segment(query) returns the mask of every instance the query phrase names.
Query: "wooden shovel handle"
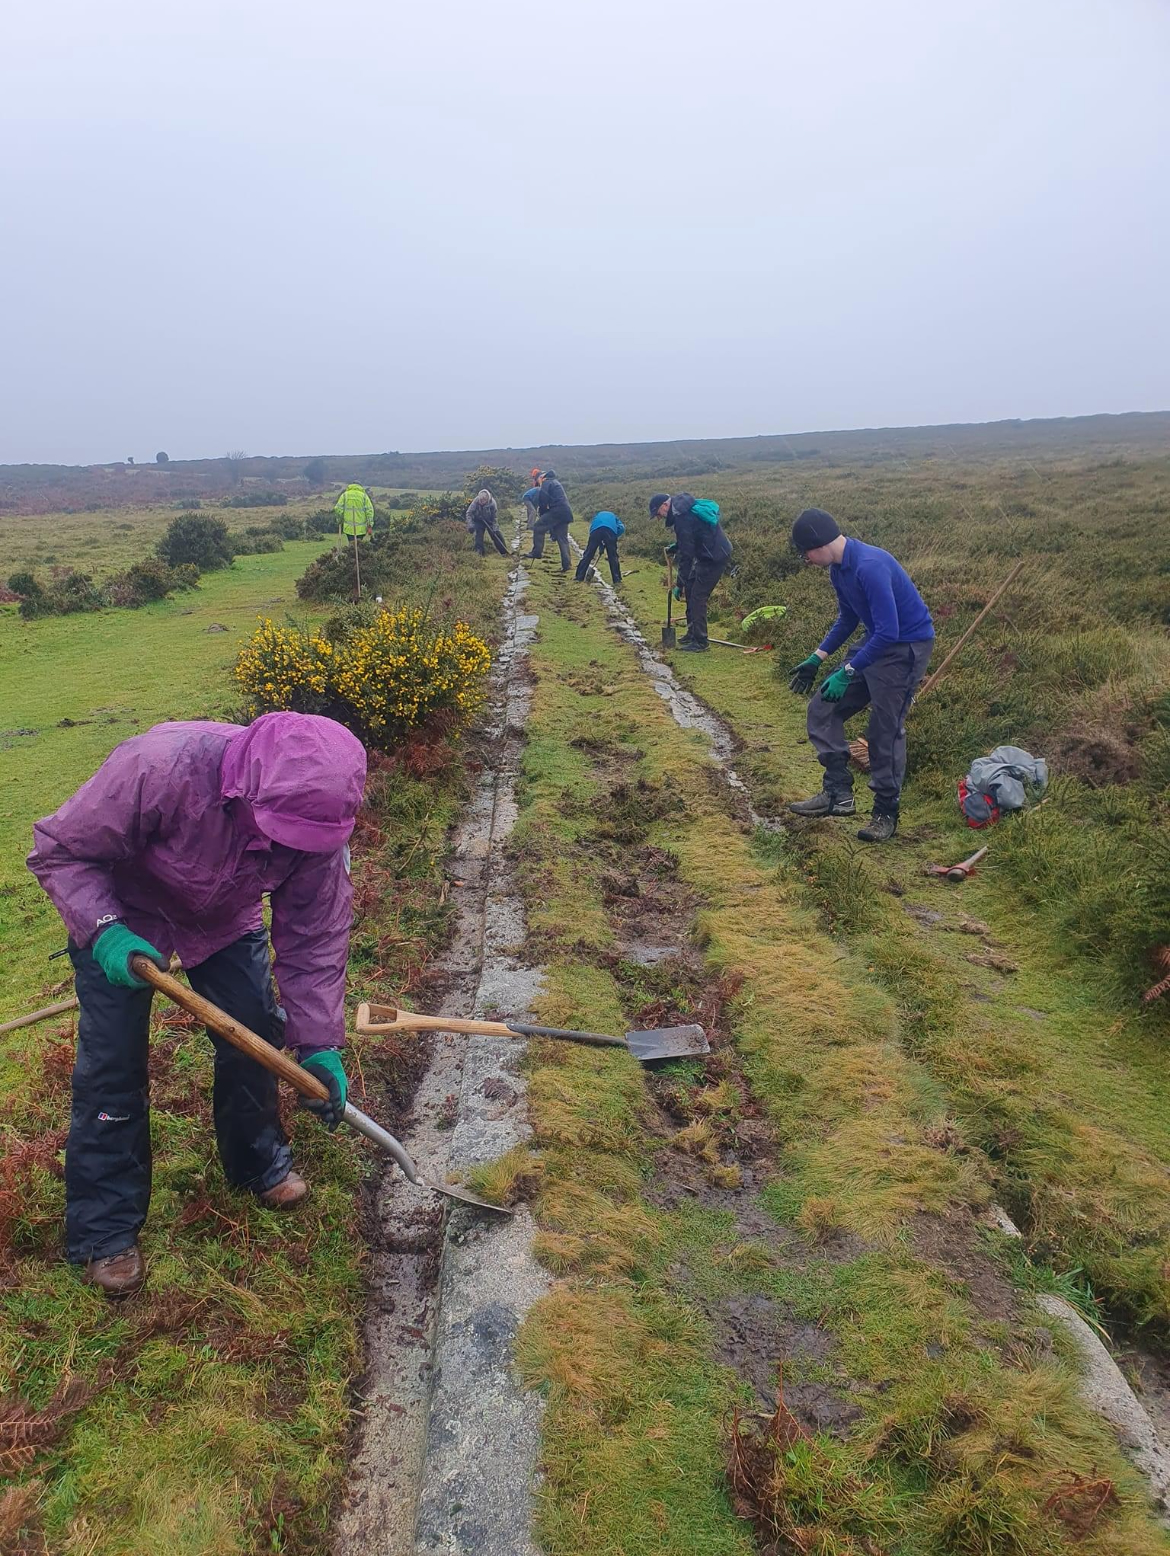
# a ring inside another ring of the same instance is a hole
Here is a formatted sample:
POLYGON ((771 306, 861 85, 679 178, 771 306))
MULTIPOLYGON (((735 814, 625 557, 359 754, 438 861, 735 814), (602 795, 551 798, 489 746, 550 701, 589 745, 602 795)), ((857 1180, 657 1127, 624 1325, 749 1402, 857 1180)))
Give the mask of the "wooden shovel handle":
POLYGON ((367 1036, 399 1031, 438 1030, 462 1034, 513 1037, 517 1035, 506 1023, 419 1014, 388 1005, 361 1003, 357 1010, 356 1031, 367 1036))
POLYGON ((328 1101, 331 1093, 324 1084, 285 1054, 208 1000, 194 992, 171 975, 162 971, 146 957, 136 954, 130 958, 130 967, 134 974, 201 1021, 209 1028, 288 1084, 300 1094, 313 1100, 328 1101))

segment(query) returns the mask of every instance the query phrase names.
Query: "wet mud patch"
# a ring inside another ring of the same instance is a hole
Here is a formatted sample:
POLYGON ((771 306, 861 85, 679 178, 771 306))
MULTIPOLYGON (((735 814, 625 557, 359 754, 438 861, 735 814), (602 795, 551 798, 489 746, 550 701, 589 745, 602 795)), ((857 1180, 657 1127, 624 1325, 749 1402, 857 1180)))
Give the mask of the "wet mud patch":
POLYGON ((948 1216, 917 1214, 910 1228, 910 1245, 914 1255, 928 1264, 943 1269, 949 1278, 962 1289, 983 1321, 1017 1326, 1025 1323, 1020 1304, 1020 1294, 981 1246, 978 1224, 968 1215, 957 1211, 948 1216))

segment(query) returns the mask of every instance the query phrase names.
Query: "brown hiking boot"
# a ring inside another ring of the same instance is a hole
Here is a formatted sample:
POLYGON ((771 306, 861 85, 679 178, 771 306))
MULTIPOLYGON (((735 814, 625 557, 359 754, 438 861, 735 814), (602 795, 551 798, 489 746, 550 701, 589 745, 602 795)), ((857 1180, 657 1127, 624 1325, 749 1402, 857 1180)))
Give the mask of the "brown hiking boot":
POLYGON ((266 1208, 281 1210, 291 1209, 304 1198, 308 1190, 307 1182, 294 1170, 290 1170, 286 1177, 270 1189, 257 1194, 258 1202, 266 1208))
POLYGON ((89 1260, 85 1269, 85 1280, 99 1288, 108 1298, 115 1299, 134 1295, 143 1287, 146 1277, 146 1265, 139 1248, 135 1245, 114 1255, 89 1260))

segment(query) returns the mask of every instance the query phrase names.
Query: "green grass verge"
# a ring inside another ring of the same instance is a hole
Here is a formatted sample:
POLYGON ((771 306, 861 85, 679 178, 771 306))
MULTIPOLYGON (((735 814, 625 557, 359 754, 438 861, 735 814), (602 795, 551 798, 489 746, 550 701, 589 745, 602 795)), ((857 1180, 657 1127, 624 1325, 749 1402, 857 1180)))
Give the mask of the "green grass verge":
MULTIPOLYGON (((1043 809, 980 835, 964 827, 950 792, 940 795, 921 782, 908 787, 902 831, 894 844, 875 851, 856 844, 849 823, 819 823, 774 849, 795 901, 870 970, 867 980, 889 994, 901 1019, 904 1042, 946 1092, 964 1137, 984 1149, 992 1165, 992 1187, 1025 1228, 1034 1255, 1061 1268, 1081 1267, 1108 1307, 1164 1344, 1170 1334, 1170 1083, 1164 1063, 1166 1012, 1141 1012, 1110 970, 1060 933, 1059 897, 1052 910, 1020 897, 1016 872, 1000 863, 1008 850, 1043 849, 1070 825, 1061 808, 1075 802, 1066 782, 1043 809), (924 878, 927 863, 960 859, 986 841, 992 854, 977 876, 956 889, 924 878), (1002 955, 1019 970, 1005 973, 969 958, 1002 955), (986 936, 963 931, 985 923, 986 936)), ((745 745, 736 759, 760 809, 772 810, 819 787, 820 770, 804 737, 804 707, 773 674, 772 657, 713 652, 704 658, 678 657, 675 672, 727 721, 745 745)), ((624 592, 647 636, 655 635, 660 603, 655 572, 644 568, 624 592)))
POLYGON ((710 1084, 684 1066, 670 1084, 689 1101, 694 1122, 670 1143, 647 1074, 618 1056, 544 1044, 532 1055, 529 1100, 537 1153, 537 1253, 559 1279, 522 1328, 518 1355, 527 1380, 547 1393, 540 1536, 554 1556, 753 1550, 751 1526, 735 1514, 725 1478, 728 1409, 745 1398, 743 1380, 716 1354, 721 1304, 753 1297, 829 1338, 827 1360, 776 1352, 790 1381, 825 1382, 850 1405, 854 1424, 845 1436, 817 1432, 776 1457, 771 1485, 789 1550, 1054 1553, 1086 1548, 1043 1506, 1066 1472, 1112 1478, 1122 1504, 1094 1524, 1092 1549, 1120 1554, 1168 1549, 1106 1430, 1078 1402, 1073 1375, 1023 1308, 999 1316, 982 1311, 971 1208, 986 1199, 993 1172, 985 1157, 948 1136, 949 1096, 910 1048, 898 1002, 867 961, 832 939, 796 870, 746 832, 708 779, 698 739, 677 729, 627 649, 606 628, 595 593, 537 572, 533 601, 542 618, 532 657, 536 681, 515 845, 535 936, 549 971, 543 1019, 598 1028, 637 1019, 654 977, 617 960, 605 878, 647 846, 676 862, 679 879, 699 902, 693 928, 705 951, 707 976, 732 995, 727 1011, 742 1082, 710 1084), (743 1103, 763 1112, 777 1142, 774 1175, 762 1192, 734 1203, 663 1199, 660 1183, 680 1151, 692 1152, 699 1184, 735 1185, 734 1163, 720 1154, 721 1113, 735 1111, 735 1085, 743 1103), (969 1284, 921 1239, 924 1226, 961 1228, 971 1248, 969 1284))
MULTIPOLYGON (((219 1167, 210 1115, 210 1046, 190 1022, 159 1001, 152 1038, 153 1197, 143 1243, 151 1271, 145 1294, 119 1307, 95 1295, 61 1261, 61 1151, 68 1119, 73 1022, 47 1023, 0 1037, 0 1395, 19 1397, 32 1417, 30 1454, 0 1465, 15 1476, 14 1502, 0 1505, 0 1546, 16 1541, 22 1525, 51 1550, 125 1556, 244 1551, 320 1552, 327 1548, 329 1512, 345 1473, 364 1284, 364 1233, 356 1190, 371 1155, 354 1137, 331 1136, 290 1107, 288 1119, 295 1156, 313 1190, 299 1213, 282 1218, 229 1188, 219 1167), (86 1388, 57 1420, 51 1403, 70 1378, 86 1388)), ((0 610, 0 666, 13 725, 36 733, 0 737, 0 940, 3 968, 0 1014, 14 1014, 39 1004, 63 974, 45 958, 65 940, 58 918, 23 867, 32 821, 74 791, 119 740, 162 719, 224 715, 235 702, 230 665, 258 614, 297 614, 295 580, 317 548, 293 545, 205 578, 199 592, 148 608, 21 623, 12 610, 0 610)), ((447 831, 464 798, 469 741, 417 776, 383 760, 372 768, 369 801, 354 840, 357 921, 350 952, 355 997, 394 998, 415 978, 445 931, 448 913, 442 866, 447 831)), ((507 568, 481 565, 451 525, 417 538, 400 594, 449 612, 455 604, 481 630, 497 619, 507 568)), ((374 1111, 390 1110, 409 1083, 413 1051, 353 1039, 349 1072, 359 1101, 370 1086, 374 1111)))

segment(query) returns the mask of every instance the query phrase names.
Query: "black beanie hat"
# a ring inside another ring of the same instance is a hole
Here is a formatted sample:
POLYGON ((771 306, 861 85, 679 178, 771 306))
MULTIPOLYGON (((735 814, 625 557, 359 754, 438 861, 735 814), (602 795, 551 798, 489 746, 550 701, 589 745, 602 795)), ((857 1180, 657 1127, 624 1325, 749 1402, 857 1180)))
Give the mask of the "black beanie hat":
POLYGON ((799 551, 803 552, 823 546, 840 536, 841 532, 834 518, 826 511, 815 508, 810 508, 803 511, 796 520, 792 529, 792 544, 799 551))
POLYGON ((650 498, 649 507, 650 516, 656 516, 662 504, 670 500, 670 493, 657 493, 650 498))

